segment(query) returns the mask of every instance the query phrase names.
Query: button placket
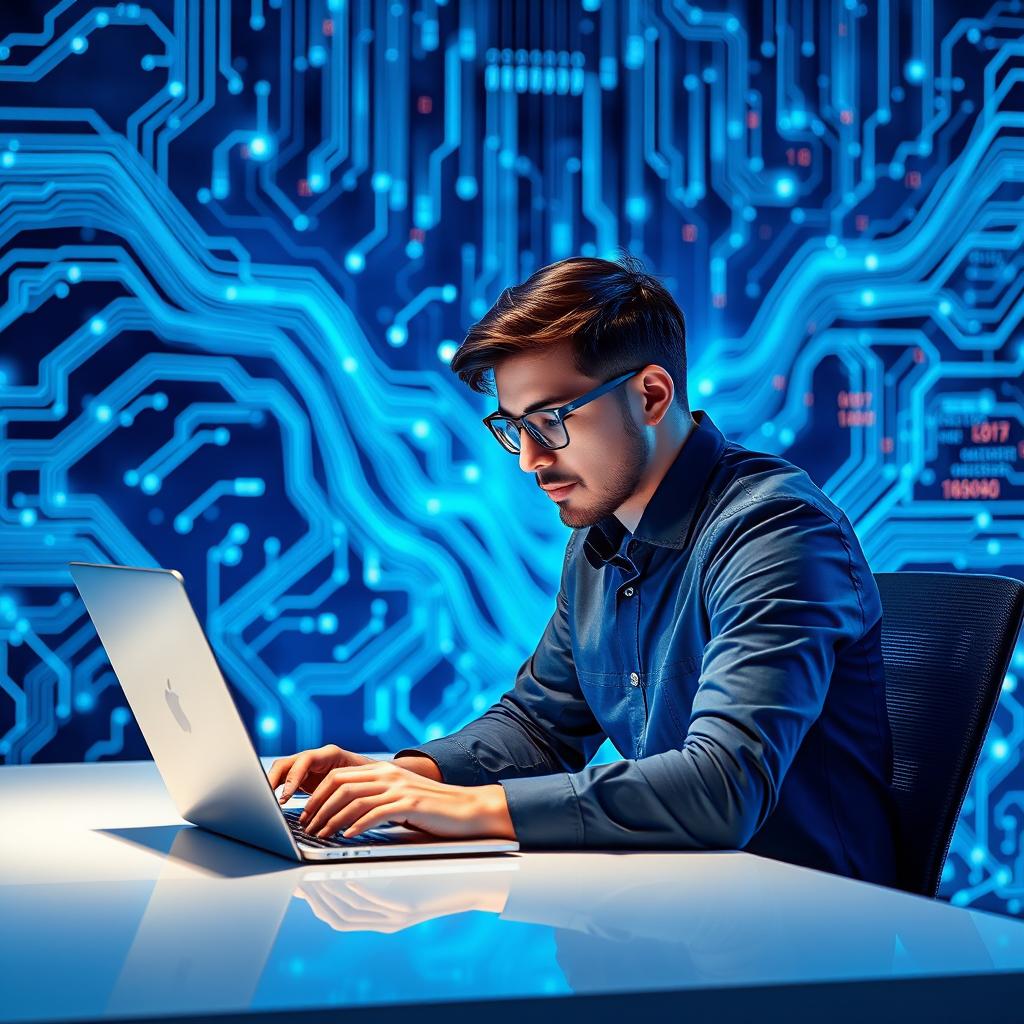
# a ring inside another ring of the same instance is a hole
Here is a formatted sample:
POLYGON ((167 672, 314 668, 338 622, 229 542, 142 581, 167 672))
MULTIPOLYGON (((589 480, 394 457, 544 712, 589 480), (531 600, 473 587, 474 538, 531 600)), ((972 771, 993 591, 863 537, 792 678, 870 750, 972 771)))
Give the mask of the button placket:
POLYGON ((620 613, 614 616, 614 626, 620 648, 626 658, 626 667, 632 661, 635 669, 626 668, 626 700, 627 714, 637 747, 642 744, 648 713, 647 703, 641 676, 642 672, 642 660, 639 643, 640 611, 637 581, 641 571, 630 555, 631 544, 611 560, 622 576, 615 591, 618 600, 612 607, 620 613), (619 604, 630 598, 634 600, 619 604))

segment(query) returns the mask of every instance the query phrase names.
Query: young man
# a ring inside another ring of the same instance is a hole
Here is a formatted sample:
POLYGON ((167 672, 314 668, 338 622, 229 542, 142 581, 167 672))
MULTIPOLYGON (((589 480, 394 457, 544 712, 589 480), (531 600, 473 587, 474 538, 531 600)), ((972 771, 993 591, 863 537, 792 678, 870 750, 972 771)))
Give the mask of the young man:
POLYGON ((332 745, 276 761, 269 776, 286 800, 299 785, 313 791, 306 808, 307 829, 353 834, 391 819, 440 835, 502 835, 518 839, 523 848, 736 848, 883 884, 895 884, 895 818, 890 790, 892 753, 885 703, 878 590, 848 519, 802 471, 785 460, 728 442, 705 411, 687 408, 684 316, 669 293, 633 259, 573 258, 549 265, 503 295, 468 335, 450 365, 472 389, 491 394, 485 376, 492 372, 500 405, 484 422, 557 505, 562 523, 571 527, 555 609, 534 652, 498 703, 456 733, 399 751, 392 762, 376 762, 332 745), (585 767, 607 735, 623 760, 585 767))

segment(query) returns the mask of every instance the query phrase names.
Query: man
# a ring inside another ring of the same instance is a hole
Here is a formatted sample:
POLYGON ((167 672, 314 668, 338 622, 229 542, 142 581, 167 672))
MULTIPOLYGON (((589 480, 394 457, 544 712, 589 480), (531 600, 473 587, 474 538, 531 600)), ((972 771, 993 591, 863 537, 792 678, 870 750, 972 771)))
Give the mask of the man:
POLYGON ((686 398, 685 320, 669 292, 628 255, 619 262, 575 257, 547 266, 506 292, 472 329, 450 365, 472 389, 490 393, 485 376, 492 372, 500 405, 484 422, 558 506, 561 521, 571 528, 554 611, 534 652, 498 703, 456 733, 399 751, 392 762, 377 762, 331 745, 274 762, 269 779, 285 801, 300 785, 312 792, 305 811, 307 830, 352 834, 393 819, 441 836, 496 835, 518 839, 523 848, 736 848, 883 884, 895 884, 891 741, 885 706, 878 590, 848 519, 799 469, 778 456, 755 452, 726 440, 705 411, 689 410, 686 398), (586 767, 607 735, 623 760, 586 767))

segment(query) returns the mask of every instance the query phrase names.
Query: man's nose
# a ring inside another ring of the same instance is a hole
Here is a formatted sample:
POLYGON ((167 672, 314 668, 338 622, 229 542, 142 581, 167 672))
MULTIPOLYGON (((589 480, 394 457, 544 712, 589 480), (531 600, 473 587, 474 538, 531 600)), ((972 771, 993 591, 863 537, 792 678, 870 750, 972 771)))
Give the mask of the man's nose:
POLYGON ((549 465, 555 460, 552 450, 546 448, 533 438, 526 429, 521 429, 520 434, 520 444, 521 448, 519 461, 520 467, 524 472, 530 473, 549 465))

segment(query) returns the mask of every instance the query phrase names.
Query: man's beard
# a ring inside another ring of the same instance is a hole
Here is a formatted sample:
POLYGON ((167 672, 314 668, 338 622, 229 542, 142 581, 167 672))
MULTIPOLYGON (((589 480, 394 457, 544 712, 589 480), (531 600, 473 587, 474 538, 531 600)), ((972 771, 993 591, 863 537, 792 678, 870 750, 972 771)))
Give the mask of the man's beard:
POLYGON ((627 400, 619 400, 626 442, 621 464, 613 469, 601 495, 588 505, 571 505, 577 496, 575 491, 567 502, 558 506, 561 523, 569 528, 582 528, 591 526, 618 509, 637 489, 647 464, 650 447, 650 443, 646 433, 635 423, 627 400))

